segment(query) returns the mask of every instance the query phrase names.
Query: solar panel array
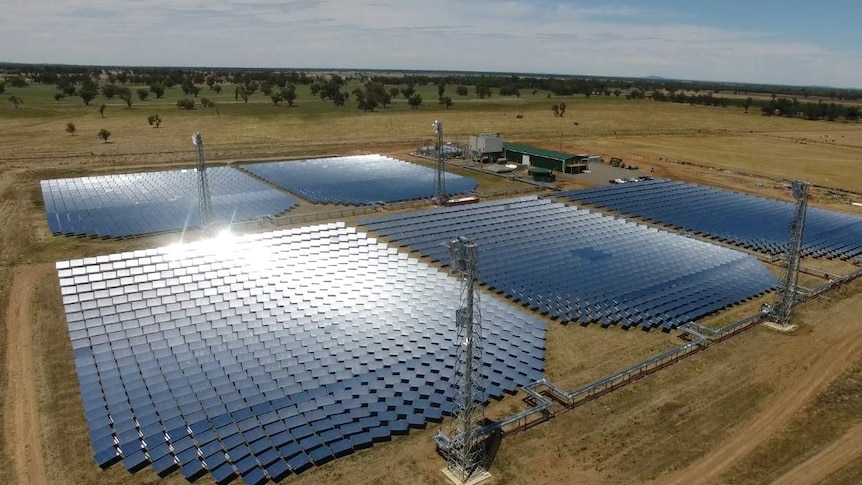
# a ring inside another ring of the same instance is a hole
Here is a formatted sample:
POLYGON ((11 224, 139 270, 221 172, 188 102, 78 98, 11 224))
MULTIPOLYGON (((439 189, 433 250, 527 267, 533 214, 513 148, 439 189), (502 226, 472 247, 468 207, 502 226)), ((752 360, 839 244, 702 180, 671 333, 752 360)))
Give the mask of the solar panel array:
MULTIPOLYGON (((45 180, 40 183, 49 227, 53 234, 117 238, 181 230, 200 225, 197 172, 192 169, 45 180)), ((228 167, 213 167, 206 170, 209 183, 213 208, 213 221, 218 224, 226 224, 235 221, 246 221, 279 214, 289 210, 298 203, 295 199, 238 170, 228 167)))
POLYGON ((457 235, 475 238, 481 250, 481 280, 490 287, 534 309, 568 321, 599 322, 603 325, 618 323, 626 327, 640 324, 644 329, 659 326, 671 328, 766 291, 778 284, 776 278, 753 256, 695 239, 688 238, 537 197, 525 197, 467 206, 372 218, 360 221, 369 229, 437 261, 448 264, 448 253, 438 242, 457 235))
MULTIPOLYGON (((459 297, 459 280, 338 223, 61 262, 57 266, 82 398, 97 462, 105 467, 119 459, 132 471, 149 464, 161 475, 178 468, 190 480, 207 472, 220 484, 239 476, 248 484, 257 484, 325 462, 441 417, 453 409, 449 381, 455 358, 455 312, 459 297)), ((484 382, 489 397, 498 397, 543 376, 544 326, 541 321, 492 297, 480 301, 486 328, 484 382)))
MULTIPOLYGON (((354 156, 260 163, 242 165, 243 169, 309 201, 317 203, 364 205, 430 198, 435 195, 436 170, 430 168, 379 155, 354 156)), ((471 192, 477 187, 477 181, 447 172, 445 176, 446 194, 451 195, 471 192)))
MULTIPOLYGON (((790 236, 789 228, 796 207, 791 203, 681 182, 656 180, 568 192, 558 194, 574 200, 678 227, 770 254, 778 254, 784 251, 790 236)), ((807 212, 803 240, 803 252, 809 256, 848 259, 862 255, 862 217, 809 207, 807 212)))

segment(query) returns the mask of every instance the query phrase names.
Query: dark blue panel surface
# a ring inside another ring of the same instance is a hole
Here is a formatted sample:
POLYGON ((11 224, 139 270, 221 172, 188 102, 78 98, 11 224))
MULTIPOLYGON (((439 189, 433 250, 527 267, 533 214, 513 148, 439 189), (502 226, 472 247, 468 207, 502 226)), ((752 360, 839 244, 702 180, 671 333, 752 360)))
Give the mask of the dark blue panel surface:
MULTIPOLYGON (((193 169, 46 180, 41 181, 43 199, 50 231, 55 234, 116 238, 182 230, 200 225, 200 211, 197 198, 197 172, 193 169)), ((297 204, 296 200, 239 170, 229 167, 211 167, 206 170, 210 188, 214 222, 220 225, 277 215, 289 210, 297 204)))
MULTIPOLYGON (((435 195, 436 181, 436 171, 430 168, 379 155, 357 156, 246 164, 241 168, 303 198, 312 202, 362 205, 430 198, 435 195)), ((445 185, 447 195, 451 195, 472 192, 478 184, 475 180, 446 172, 445 185)))
MULTIPOLYGON (((779 254, 785 250, 789 238, 790 224, 796 210, 792 203, 686 183, 666 180, 653 180, 555 194, 581 202, 681 228, 770 254, 779 254)), ((850 259, 862 255, 862 217, 808 207, 803 236, 803 251, 808 256, 850 259)))
MULTIPOLYGON (((460 282, 443 272, 336 223, 261 234, 228 237, 177 246, 61 262, 56 264, 73 346, 83 350, 75 360, 96 460, 104 467, 117 460, 118 442, 124 463, 131 469, 147 465, 144 449, 157 473, 179 468, 190 479, 208 470, 218 483, 238 475, 246 482, 258 484, 267 473, 279 476, 325 462, 440 417, 452 409, 448 376, 455 359, 455 310, 460 296, 460 282), (110 332, 106 327, 118 324, 122 331, 110 332), (131 335, 144 337, 134 346, 131 335)), ((543 376, 545 325, 535 317, 489 297, 479 302, 486 324, 484 379, 490 399, 543 376)))
MULTIPOLYGON (((481 249, 479 278, 491 288, 504 293, 532 309, 569 321, 610 323, 632 326, 672 328, 768 290, 777 284, 776 278, 753 256, 715 245, 540 198, 522 198, 367 219, 359 222, 397 243, 448 265, 449 251, 441 242, 463 235, 475 239, 481 249)), ((503 366, 503 376, 517 379, 523 368, 508 370, 503 366)))

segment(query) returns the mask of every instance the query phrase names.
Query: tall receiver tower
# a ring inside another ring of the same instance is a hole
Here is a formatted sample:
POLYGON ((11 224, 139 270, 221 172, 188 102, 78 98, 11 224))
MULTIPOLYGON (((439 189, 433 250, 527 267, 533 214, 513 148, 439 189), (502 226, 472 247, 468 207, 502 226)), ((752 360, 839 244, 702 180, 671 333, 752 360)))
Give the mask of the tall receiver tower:
POLYGON ((204 146, 200 132, 195 132, 192 136, 192 142, 196 149, 197 157, 197 163, 196 167, 198 178, 198 194, 200 210, 200 219, 201 237, 206 237, 211 230, 213 225, 212 214, 213 213, 208 180, 206 173, 206 166, 204 154, 204 146))
POLYGON ((435 200, 438 205, 442 205, 446 202, 445 183, 444 157, 443 150, 443 131, 442 122, 435 120, 433 124, 437 136, 436 147, 436 177, 435 200))
POLYGON ((464 484, 479 476, 488 476, 484 468, 484 449, 480 440, 476 439, 476 431, 483 425, 485 399, 481 373, 482 367, 482 325, 479 307, 479 293, 474 290, 478 272, 478 255, 477 246, 473 241, 460 237, 449 242, 450 266, 461 277, 460 307, 456 310, 457 344, 454 384, 454 393, 455 405, 450 446, 448 452, 448 472, 457 480, 464 484))
POLYGON ((792 190, 796 203, 795 213, 790 225, 790 240, 785 253, 785 258, 786 265, 783 269, 781 277, 782 286, 778 294, 773 314, 775 321, 783 328, 789 328, 793 309, 796 300, 797 290, 798 272, 802 250, 803 232, 807 208, 807 201, 810 184, 804 181, 793 181, 792 190))

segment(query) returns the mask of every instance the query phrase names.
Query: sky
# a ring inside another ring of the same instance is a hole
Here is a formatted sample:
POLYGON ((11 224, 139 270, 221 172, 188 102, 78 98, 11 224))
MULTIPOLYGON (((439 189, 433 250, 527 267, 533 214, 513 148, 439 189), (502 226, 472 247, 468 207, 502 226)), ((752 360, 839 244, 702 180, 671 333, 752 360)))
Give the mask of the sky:
POLYGON ((602 76, 656 76, 681 79, 862 88, 862 3, 858 0, 645 0, 628 2, 555 0, 4 0, 0 25, 0 62, 112 65, 451 70, 597 75, 602 76))

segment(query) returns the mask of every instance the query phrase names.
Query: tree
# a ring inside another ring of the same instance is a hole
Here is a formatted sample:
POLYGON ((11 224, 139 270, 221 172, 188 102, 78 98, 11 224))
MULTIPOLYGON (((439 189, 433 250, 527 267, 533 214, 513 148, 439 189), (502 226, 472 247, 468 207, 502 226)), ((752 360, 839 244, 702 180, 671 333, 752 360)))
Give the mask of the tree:
POLYGON ((438 93, 438 97, 441 98, 442 98, 445 92, 446 84, 441 82, 437 85, 438 93))
POLYGON ((195 105, 195 103, 194 99, 187 98, 183 98, 183 99, 178 100, 176 104, 181 109, 190 110, 194 109, 195 105))
POLYGON ((373 111, 378 106, 378 102, 373 98, 357 97, 358 101, 358 107, 364 111, 368 112, 373 111))
POLYGON ((104 103, 99 106, 98 110, 101 118, 105 118, 104 114, 106 107, 106 106, 104 103))
POLYGON ((148 116, 147 120, 149 125, 154 127, 158 129, 160 125, 162 120, 158 114, 155 114, 148 116))
POLYGON ((375 99, 379 105, 385 108, 392 103, 391 96, 383 84, 374 82, 368 82, 365 89, 366 97, 375 99))
POLYGON ((127 105, 127 109, 131 109, 133 102, 133 96, 131 90, 127 87, 122 87, 117 89, 117 94, 120 99, 127 105))
POLYGON ((754 100, 750 97, 749 97, 744 100, 743 105, 746 114, 747 112, 748 114, 749 109, 752 105, 754 100))
POLYGON ((410 105, 411 109, 418 109, 418 108, 422 103, 422 98, 420 94, 416 93, 414 94, 408 98, 408 104, 410 105))
POLYGON ((513 84, 509 84, 501 87, 499 92, 501 96, 513 96, 520 97, 520 91, 517 85, 513 84))
POLYGON ((372 96, 368 96, 367 93, 360 88, 356 88, 353 92, 357 100, 357 108, 367 112, 372 111, 378 106, 377 100, 372 96))
POLYGON ((222 90, 222 86, 219 84, 215 84, 214 86, 213 84, 212 90, 217 94, 219 94, 222 90))
POLYGON ((139 98, 141 101, 145 101, 148 97, 150 92, 149 89, 145 88, 138 88, 137 90, 137 94, 139 98))
POLYGON ((65 98, 65 94, 61 93, 62 92, 58 92, 54 94, 54 97, 55 101, 59 101, 65 98))
POLYGON ((338 91, 332 99, 334 106, 344 106, 347 100, 349 99, 350 93, 346 92, 342 92, 338 91))
POLYGON ((452 99, 448 96, 442 96, 440 99, 440 104, 443 105, 447 109, 451 108, 454 104, 452 99))
POLYGON ((205 83, 209 88, 212 91, 216 81, 213 75, 208 75, 205 80, 205 83))
POLYGON ((165 88, 164 84, 158 83, 150 85, 150 91, 154 94, 155 94, 157 99, 161 99, 163 96, 165 92, 165 88))
POLYGON ((248 94, 244 100, 247 103, 247 98, 255 93, 259 89, 259 85, 253 81, 246 81, 243 85, 244 92, 248 94))
POLYGON ((456 93, 460 96, 467 96, 468 94, 468 90, 467 86, 461 85, 459 85, 456 89, 456 93))
POLYGON ((189 95, 193 94, 195 90, 195 86, 191 80, 187 79, 180 85, 182 91, 185 95, 189 95))
POLYGON ((66 126, 65 131, 71 135, 74 135, 77 130, 77 128, 74 122, 67 122, 66 126))
POLYGON ((406 99, 412 96, 415 92, 415 88, 412 84, 408 84, 406 87, 401 89, 401 93, 405 98, 406 99))
POLYGON ((78 90, 77 95, 81 97, 84 103, 87 107, 91 101, 98 95, 98 91, 97 87, 94 82, 89 79, 86 79, 78 90))
POLYGON ((200 101, 202 106, 205 108, 214 107, 215 103, 210 100, 206 97, 202 97, 200 101))
POLYGON ((241 97, 245 103, 247 103, 250 95, 252 94, 248 89, 248 87, 244 85, 238 85, 235 92, 235 97, 241 97))
POLYGON ((16 110, 20 106, 18 105, 23 104, 23 100, 21 97, 15 96, 13 95, 8 98, 9 102, 13 104, 16 110))
POLYGON ((118 95, 117 86, 113 84, 106 84, 102 86, 101 91, 103 96, 108 99, 112 99, 117 93, 118 95))
POLYGON ((559 117, 560 116, 559 111, 559 105, 557 104, 553 104, 550 109, 555 117, 559 117))
POLYGON ((17 87, 22 88, 27 87, 29 84, 25 78, 21 75, 17 75, 12 77, 8 80, 9 84, 13 87, 17 87))
POLYGON ((477 85, 475 88, 476 95, 481 99, 483 99, 486 97, 491 97, 491 90, 489 86, 485 85, 477 85))
POLYGON ((280 90, 276 91, 272 91, 270 88, 270 97, 274 105, 277 107, 279 103, 283 100, 282 94, 280 90))
POLYGON ((560 103, 559 108, 559 116, 562 117, 564 116, 567 106, 566 103, 560 103))
POLYGON ((4 93, 6 88, 6 84, 5 81, 0 81, 0 94, 2 94, 4 93))
POLYGON ((104 143, 108 143, 108 139, 110 138, 111 134, 112 133, 108 130, 103 128, 98 132, 98 137, 102 139, 103 139, 104 143))
POLYGON ((389 93, 392 99, 393 98, 397 98, 400 93, 401 90, 397 87, 393 87, 389 89, 389 93))
POLYGON ((297 97, 296 88, 295 84, 286 84, 281 90, 281 95, 283 99, 287 102, 290 107, 294 106, 294 103, 297 97))

